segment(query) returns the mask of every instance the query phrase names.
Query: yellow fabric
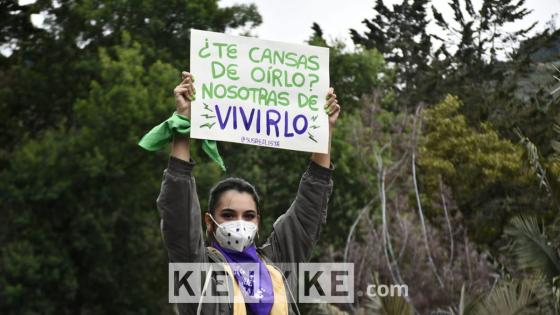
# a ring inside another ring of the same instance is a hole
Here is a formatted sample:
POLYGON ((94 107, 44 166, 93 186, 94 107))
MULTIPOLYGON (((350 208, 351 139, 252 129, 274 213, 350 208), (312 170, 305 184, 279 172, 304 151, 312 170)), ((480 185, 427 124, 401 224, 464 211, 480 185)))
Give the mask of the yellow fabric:
POLYGON ((266 263, 266 266, 269 271, 271 278, 273 287, 274 297, 274 302, 271 310, 270 315, 283 315, 288 314, 288 308, 286 292, 282 274, 281 272, 274 267, 266 263))
POLYGON ((246 309, 243 295, 242 294, 239 286, 237 282, 234 277, 233 273, 229 265, 227 264, 223 264, 225 270, 228 274, 231 281, 232 281, 234 290, 233 311, 233 315, 246 315, 246 309))
MULTIPOLYGON (((287 297, 283 278, 281 272, 271 265, 265 263, 271 277, 274 295, 274 302, 269 315, 285 315, 289 314, 287 297)), ((234 293, 233 315, 246 315, 246 309, 244 299, 239 286, 228 263, 224 263, 224 269, 233 283, 234 293)), ((218 250, 213 247, 209 246, 208 249, 213 252, 222 256, 223 256, 218 250)))

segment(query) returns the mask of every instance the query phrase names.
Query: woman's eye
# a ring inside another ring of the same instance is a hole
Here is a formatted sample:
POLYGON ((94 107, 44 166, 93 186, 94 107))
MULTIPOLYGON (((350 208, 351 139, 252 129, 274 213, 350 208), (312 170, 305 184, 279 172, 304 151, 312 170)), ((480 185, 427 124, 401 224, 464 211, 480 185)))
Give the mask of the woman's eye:
POLYGON ((249 220, 251 220, 255 218, 255 215, 253 214, 249 214, 245 215, 245 218, 249 220))

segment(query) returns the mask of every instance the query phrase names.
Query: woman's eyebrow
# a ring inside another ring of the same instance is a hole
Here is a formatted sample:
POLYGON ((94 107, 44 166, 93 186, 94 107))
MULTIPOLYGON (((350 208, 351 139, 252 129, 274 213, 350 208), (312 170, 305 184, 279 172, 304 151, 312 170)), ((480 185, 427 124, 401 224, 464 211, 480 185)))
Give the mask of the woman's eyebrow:
MULTIPOLYGON (((237 210, 229 208, 225 208, 221 210, 221 214, 225 213, 229 213, 232 212, 237 213, 237 210)), ((253 209, 246 209, 248 210, 243 210, 243 214, 251 212, 257 213, 257 211, 253 209)))

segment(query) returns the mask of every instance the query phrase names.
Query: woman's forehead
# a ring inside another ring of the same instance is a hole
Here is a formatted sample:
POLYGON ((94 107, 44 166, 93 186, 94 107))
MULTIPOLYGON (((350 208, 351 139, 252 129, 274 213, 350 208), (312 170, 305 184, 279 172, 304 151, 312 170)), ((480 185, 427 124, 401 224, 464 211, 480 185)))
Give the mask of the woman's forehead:
POLYGON ((255 202, 251 194, 245 192, 241 192, 234 190, 230 190, 223 193, 218 200, 217 209, 223 209, 227 208, 229 209, 241 211, 250 210, 257 210, 255 202))

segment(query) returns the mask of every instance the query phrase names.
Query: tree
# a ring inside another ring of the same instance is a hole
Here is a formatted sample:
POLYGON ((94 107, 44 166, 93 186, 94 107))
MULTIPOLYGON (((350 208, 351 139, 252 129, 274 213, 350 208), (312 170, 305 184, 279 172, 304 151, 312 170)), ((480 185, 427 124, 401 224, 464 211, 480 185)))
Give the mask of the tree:
POLYGON ((121 32, 127 31, 133 39, 142 43, 145 66, 159 60, 171 64, 178 68, 188 68, 190 37, 189 29, 194 28, 211 30, 223 32, 226 28, 251 27, 262 22, 255 5, 237 5, 220 9, 216 0, 193 1, 181 0, 159 1, 114 1, 110 2, 97 0, 77 1, 73 0, 53 1, 39 0, 32 4, 21 6, 14 0, 0 2, 0 11, 9 17, 0 21, 0 45, 12 43, 13 53, 8 57, 0 56, 0 70, 2 83, 0 91, 0 112, 9 116, 0 125, 0 140, 3 145, 0 154, 0 165, 7 159, 11 150, 25 134, 33 137, 43 130, 54 126, 61 122, 71 125, 74 119, 72 109, 75 99, 87 96, 90 80, 101 78, 98 71, 100 63, 97 52, 100 47, 107 47, 121 43, 121 32), (46 18, 42 29, 31 25, 31 14, 42 13, 46 18))
POLYGON ((414 108, 419 104, 432 105, 437 103, 449 93, 459 96, 466 105, 462 110, 468 119, 473 122, 495 119, 501 115, 515 92, 515 88, 508 79, 512 66, 504 61, 511 59, 514 50, 507 50, 520 42, 534 26, 510 32, 504 31, 504 24, 519 21, 531 12, 524 8, 524 1, 506 0, 508 1, 484 0, 479 10, 475 10, 471 0, 453 0, 448 4, 454 14, 452 19, 447 19, 432 5, 432 19, 427 13, 428 0, 404 0, 390 9, 381 0, 377 0, 374 9, 376 14, 374 18, 363 20, 368 30, 363 35, 354 30, 350 31, 354 43, 362 47, 377 48, 396 71, 395 85, 400 106, 406 108, 414 108), (434 22, 439 29, 435 32, 428 33, 427 26, 434 22))
POLYGON ((426 10, 427 0, 403 0, 401 4, 395 4, 392 10, 385 6, 382 0, 377 0, 374 9, 376 13, 375 17, 370 20, 366 19, 363 22, 368 29, 364 35, 359 34, 356 30, 352 29, 350 31, 354 43, 368 49, 377 49, 384 57, 389 64, 395 68, 396 76, 395 86, 400 104, 407 108, 413 108, 420 102, 434 99, 429 97, 434 89, 433 80, 427 80, 431 73, 430 64, 432 49, 431 36, 425 31, 429 21, 426 10))
POLYGON ((458 96, 466 105, 463 112, 470 121, 491 121, 504 114, 503 108, 511 104, 516 87, 511 76, 513 66, 510 62, 521 40, 527 36, 537 22, 526 28, 519 28, 514 31, 505 31, 505 25, 521 20, 531 12, 524 7, 524 1, 509 0, 505 1, 489 0, 484 0, 479 10, 475 9, 471 0, 454 0, 448 3, 455 17, 452 21, 447 20, 432 6, 433 15, 436 23, 446 35, 437 39, 443 41, 446 50, 455 49, 454 53, 449 55, 448 66, 442 74, 445 80, 441 90, 458 96))
POLYGON ((431 200, 439 200, 439 179, 441 175, 443 183, 451 188, 458 210, 466 217, 468 230, 477 242, 490 244, 498 239, 504 226, 512 215, 532 211, 545 215, 550 202, 542 198, 543 192, 533 187, 537 179, 524 168, 522 147, 500 137, 489 124, 482 123, 477 126, 469 126, 466 117, 459 112, 462 104, 457 97, 450 96, 433 108, 424 112, 424 126, 423 135, 420 143, 418 164, 421 168, 423 191, 433 195, 425 203, 429 205, 431 200))
POLYGON ((344 111, 349 113, 358 112, 363 105, 362 96, 370 96, 375 92, 384 91, 382 105, 387 109, 395 110, 394 106, 394 96, 393 87, 395 79, 395 72, 389 68, 381 53, 375 48, 358 48, 354 51, 346 51, 346 45, 341 41, 335 41, 329 44, 323 37, 323 32, 320 26, 316 22, 312 26, 313 33, 308 41, 309 44, 326 47, 330 49, 329 61, 331 85, 338 92, 337 97, 344 106, 344 111))
MULTIPOLYGON (((0 233, 0 270, 2 270, 0 312, 7 314, 40 313, 77 314, 84 313, 156 313, 161 311, 167 303, 166 290, 167 274, 166 259, 159 229, 159 217, 155 202, 159 189, 166 153, 155 154, 143 151, 137 145, 140 136, 151 127, 168 116, 174 101, 170 90, 178 80, 176 69, 169 64, 157 61, 145 68, 141 45, 124 32, 123 44, 100 50, 100 79, 91 81, 88 97, 74 101, 75 120, 73 126, 59 125, 43 132, 37 139, 27 139, 14 150, 7 168, 0 172, 1 214, 10 225, 0 233)), ((202 169, 209 176, 214 168, 206 169, 202 162, 202 169)))

